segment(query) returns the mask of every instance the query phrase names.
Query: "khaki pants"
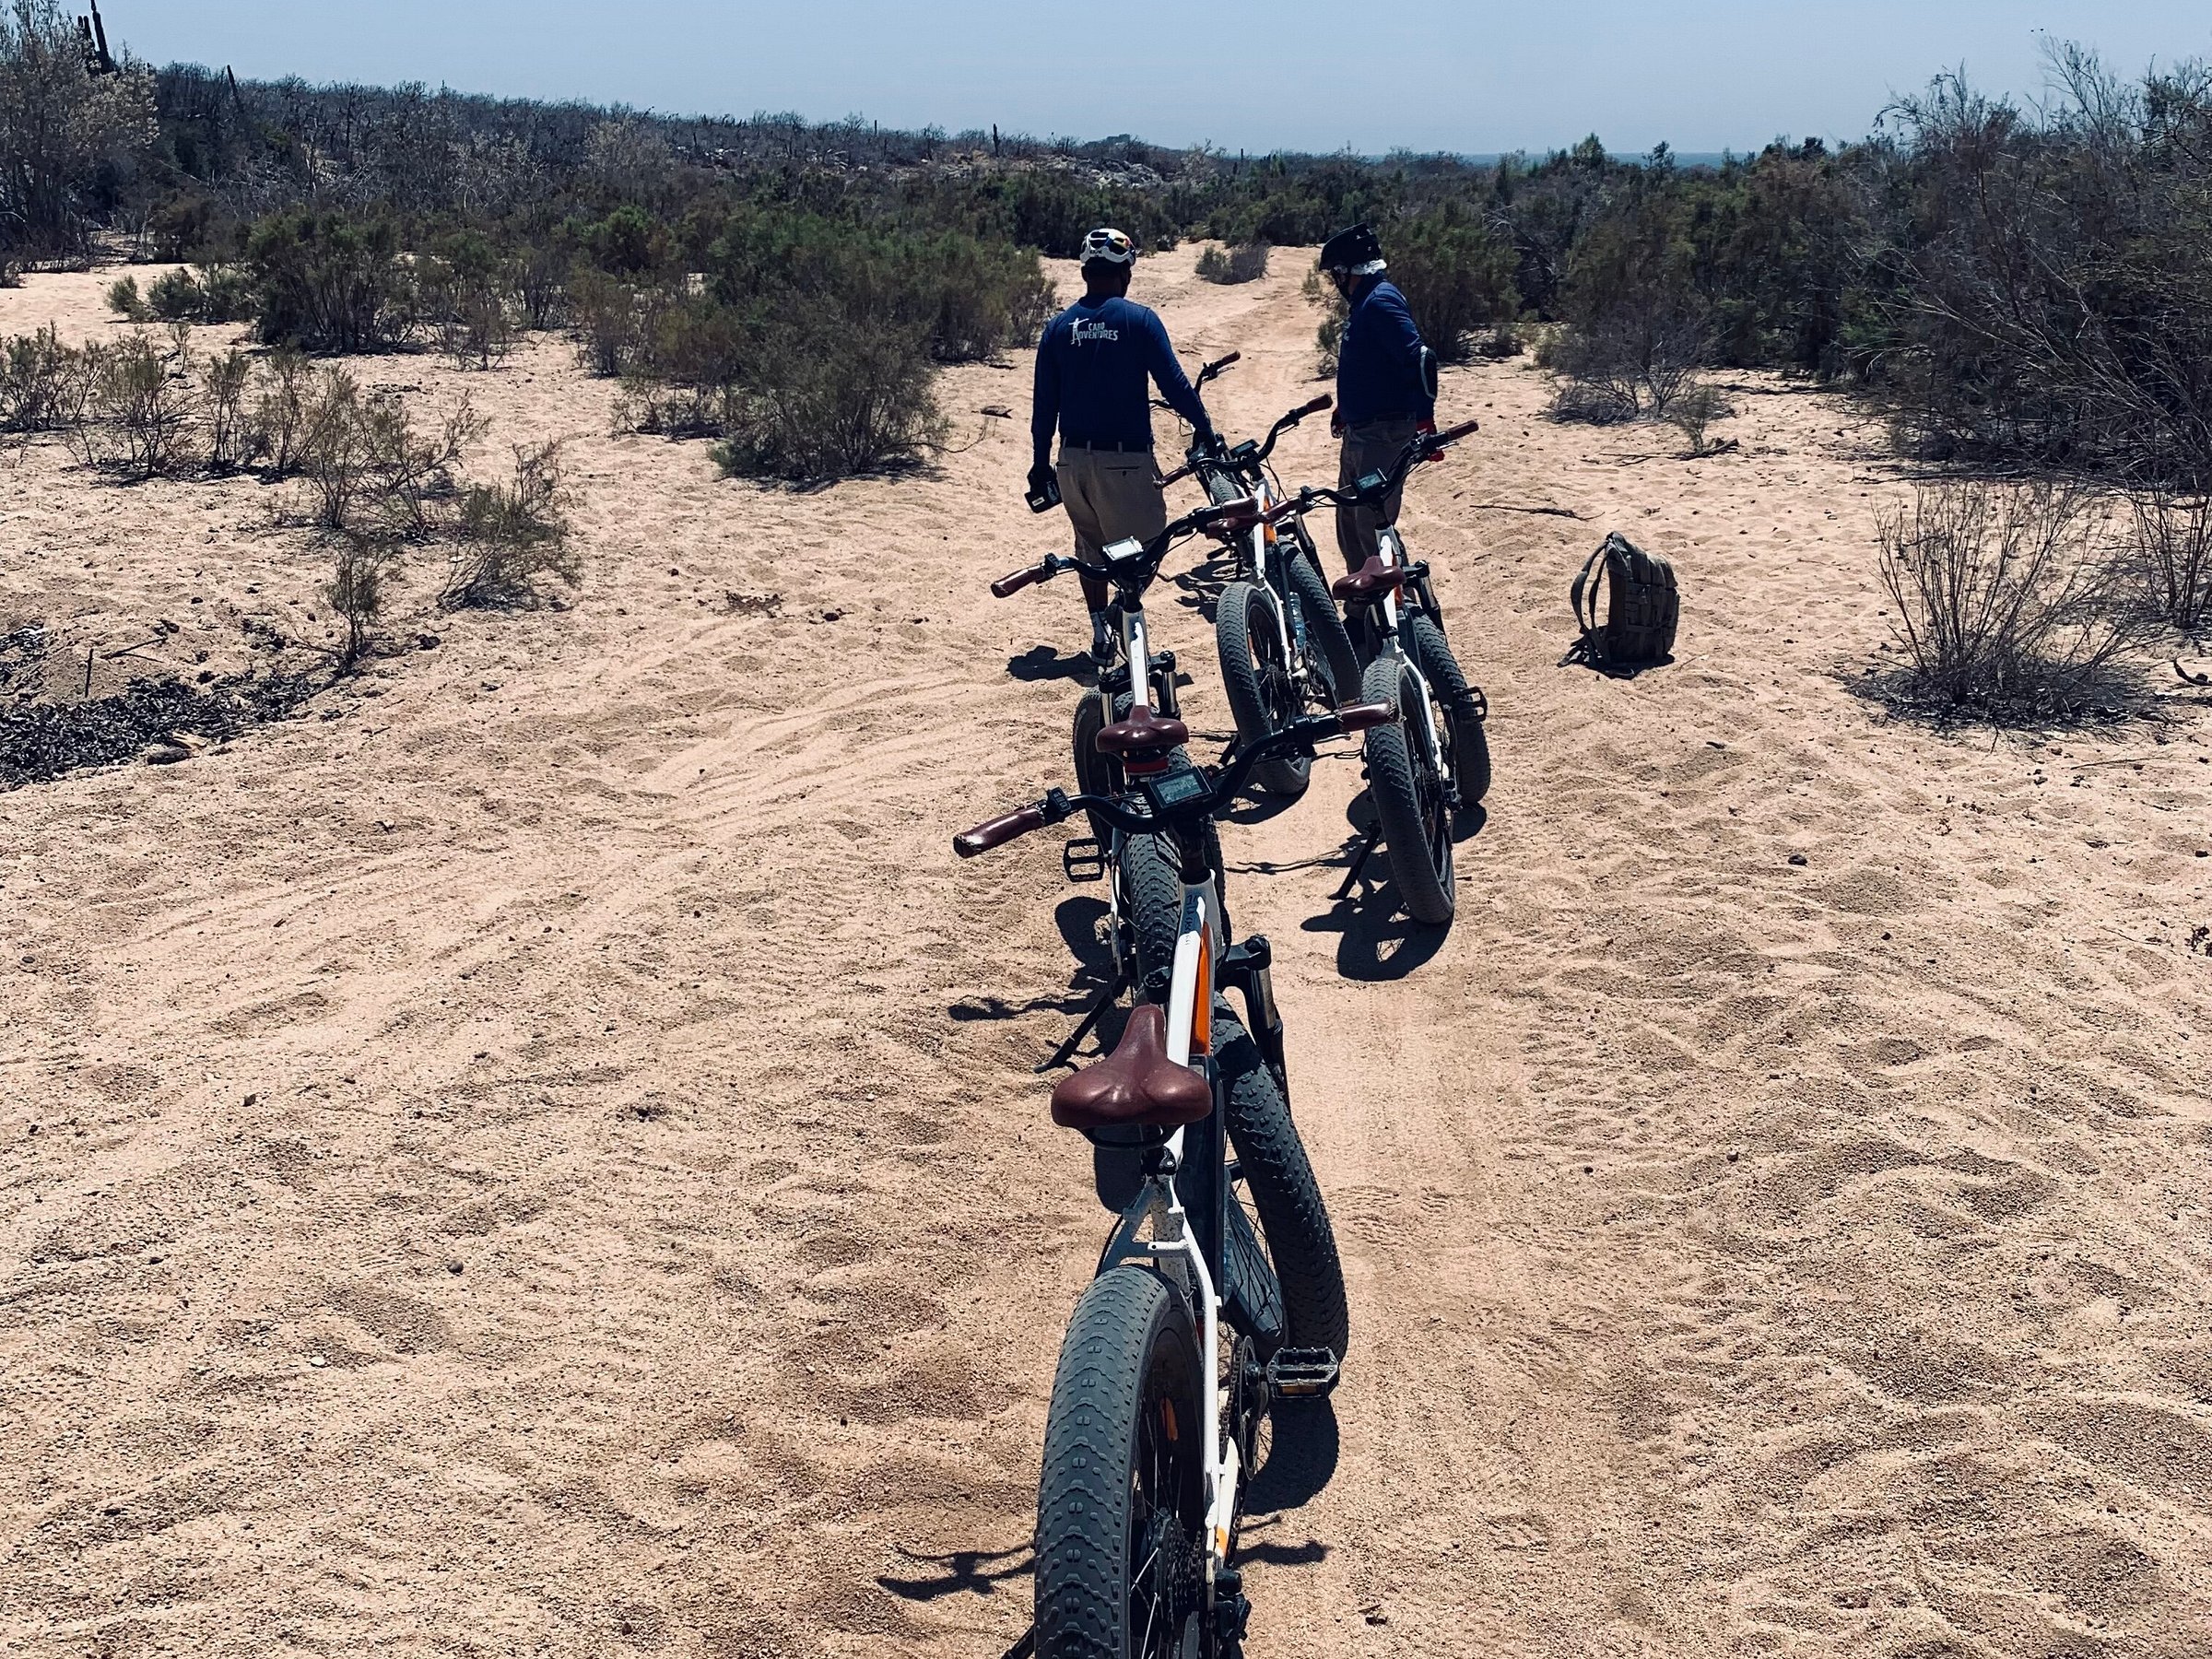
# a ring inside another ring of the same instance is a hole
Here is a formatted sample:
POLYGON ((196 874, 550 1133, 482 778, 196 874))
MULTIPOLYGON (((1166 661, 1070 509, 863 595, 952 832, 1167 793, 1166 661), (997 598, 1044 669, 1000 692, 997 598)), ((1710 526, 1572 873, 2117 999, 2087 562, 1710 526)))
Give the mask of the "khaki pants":
MULTIPOLYGON (((1087 565, 1100 566, 1102 547, 1131 536, 1149 540, 1167 525, 1166 503, 1154 458, 1150 452, 1120 452, 1062 444, 1055 469, 1065 510, 1074 530, 1076 557, 1087 565)), ((1111 595, 1103 580, 1085 574, 1081 580, 1087 604, 1094 610, 1105 608, 1111 595)))
MULTIPOLYGON (((1337 488, 1349 488, 1364 475, 1388 470, 1416 435, 1417 419, 1410 417, 1384 419, 1347 429, 1343 436, 1337 488)), ((1381 508, 1339 506, 1336 510, 1337 542, 1347 570, 1357 570, 1377 553, 1379 529, 1395 522, 1402 495, 1402 486, 1388 496, 1381 508)))

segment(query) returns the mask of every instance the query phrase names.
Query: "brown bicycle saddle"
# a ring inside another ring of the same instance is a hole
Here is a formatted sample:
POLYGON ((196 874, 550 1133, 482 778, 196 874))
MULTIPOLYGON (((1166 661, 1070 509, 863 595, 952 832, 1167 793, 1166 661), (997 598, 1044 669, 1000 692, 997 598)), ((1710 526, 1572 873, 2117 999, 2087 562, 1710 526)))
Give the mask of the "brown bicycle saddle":
POLYGON ((1332 595, 1340 602, 1350 603, 1371 602, 1385 591, 1394 591, 1403 584, 1406 573, 1404 567, 1387 565, 1378 554, 1371 556, 1362 567, 1336 580, 1332 586, 1332 595))
POLYGON ((1170 1128, 1204 1120, 1213 1107, 1211 1089, 1203 1075, 1168 1058, 1165 1015, 1158 1004, 1143 1003, 1134 1008, 1121 1040, 1111 1054, 1061 1080, 1052 1094, 1052 1115, 1056 1124, 1080 1130, 1144 1126, 1170 1128))
POLYGON ((1147 704, 1135 704, 1124 719, 1104 726, 1097 735, 1096 747, 1100 752, 1116 756, 1137 752, 1169 749, 1187 743, 1189 735, 1186 724, 1178 719, 1158 716, 1147 704))

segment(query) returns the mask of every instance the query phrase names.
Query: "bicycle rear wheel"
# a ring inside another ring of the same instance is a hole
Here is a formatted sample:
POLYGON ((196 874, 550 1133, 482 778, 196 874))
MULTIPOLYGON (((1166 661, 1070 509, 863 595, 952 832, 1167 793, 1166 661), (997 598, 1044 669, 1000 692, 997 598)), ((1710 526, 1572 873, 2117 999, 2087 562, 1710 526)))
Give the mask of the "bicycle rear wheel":
MULTIPOLYGON (((1216 609, 1217 645, 1227 694, 1240 740, 1248 746, 1277 733, 1301 712, 1301 699, 1284 653, 1273 606, 1265 592, 1256 584, 1237 581, 1224 589, 1216 609)), ((1311 757, 1297 754, 1267 761, 1254 769, 1253 780, 1268 793, 1294 796, 1303 794, 1310 779, 1311 757)))
POLYGON ((1485 707, 1480 694, 1471 687, 1446 640, 1440 624, 1425 614, 1411 616, 1411 654, 1445 710, 1450 768, 1463 808, 1475 806, 1487 794, 1492 780, 1485 707))
POLYGON ((1046 1425, 1035 1537, 1035 1653, 1039 1659, 1171 1659, 1211 1649, 1204 1638, 1204 1441, 1213 1429, 1201 1416, 1200 1355, 1189 1311, 1155 1273, 1125 1265, 1095 1278, 1078 1302, 1064 1339, 1046 1425))
POLYGON ((1369 665, 1361 688, 1364 701, 1394 701, 1402 712, 1399 722, 1371 728, 1365 740, 1370 789, 1382 831, 1384 850, 1397 893, 1408 914, 1422 924, 1441 924, 1451 921, 1455 906, 1452 812, 1444 790, 1418 732, 1419 704, 1424 696, 1419 678, 1406 665, 1386 653, 1369 665))

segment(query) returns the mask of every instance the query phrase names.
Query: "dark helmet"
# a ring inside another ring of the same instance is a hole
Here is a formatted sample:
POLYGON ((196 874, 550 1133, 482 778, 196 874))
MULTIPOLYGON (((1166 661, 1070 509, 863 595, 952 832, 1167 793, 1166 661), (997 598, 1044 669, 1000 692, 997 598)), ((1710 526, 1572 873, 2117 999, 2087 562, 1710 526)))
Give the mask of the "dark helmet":
POLYGON ((1324 271, 1358 272, 1363 267, 1382 263, 1382 253, 1380 242, 1371 226, 1363 221, 1331 236, 1322 248, 1319 263, 1324 271))

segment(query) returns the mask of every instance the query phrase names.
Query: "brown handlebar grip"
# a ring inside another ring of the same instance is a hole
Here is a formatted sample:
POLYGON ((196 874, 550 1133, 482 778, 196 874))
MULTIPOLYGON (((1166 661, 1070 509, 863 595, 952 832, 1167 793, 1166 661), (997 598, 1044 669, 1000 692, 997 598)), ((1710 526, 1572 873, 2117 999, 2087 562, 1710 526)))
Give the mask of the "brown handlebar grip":
POLYGON ((1394 701, 1382 701, 1347 705, 1336 711, 1338 720, 1347 734, 1365 731, 1376 726, 1393 724, 1398 719, 1398 711, 1394 701))
POLYGON ((1474 433, 1479 429, 1479 421, 1471 418, 1465 422, 1439 431, 1435 436, 1435 441, 1440 445, 1452 443, 1474 433))
POLYGON ((961 858, 971 858, 1045 825, 1046 818, 1041 807, 1032 805, 979 825, 954 838, 954 851, 961 858))
POLYGON ((1050 573, 1047 566, 1041 565, 1018 570, 990 583, 990 591, 996 598, 1006 598, 1027 587, 1043 580, 1050 573))
POLYGON ((1187 464, 1162 477, 1159 481, 1163 488, 1180 481, 1191 475, 1193 469, 1190 465, 1187 464))
POLYGON ((1241 350, 1233 350, 1222 358, 1206 366, 1211 371, 1217 372, 1241 360, 1241 350))
POLYGON ((1309 416, 1327 410, 1334 406, 1332 394, 1323 394, 1290 412, 1293 418, 1301 419, 1309 416))

